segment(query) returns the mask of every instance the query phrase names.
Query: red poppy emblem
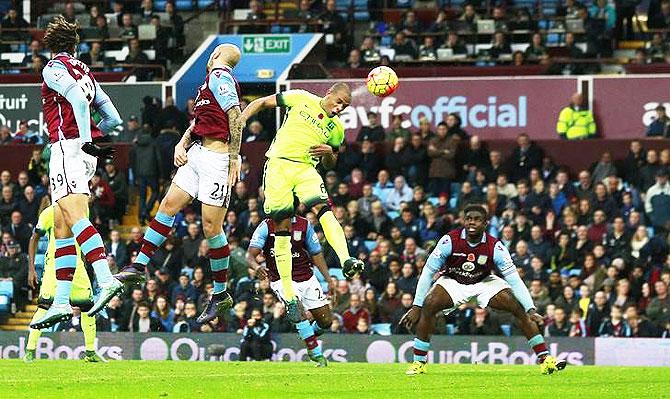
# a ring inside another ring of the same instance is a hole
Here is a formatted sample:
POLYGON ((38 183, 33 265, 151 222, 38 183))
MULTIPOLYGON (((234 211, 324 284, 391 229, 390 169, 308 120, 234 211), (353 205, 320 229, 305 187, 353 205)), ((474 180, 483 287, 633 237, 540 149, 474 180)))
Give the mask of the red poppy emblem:
POLYGON ((467 261, 472 262, 476 261, 475 260, 475 255, 471 253, 467 255, 467 261))
POLYGON ((319 119, 323 119, 324 118, 324 114, 320 113, 318 116, 319 119))

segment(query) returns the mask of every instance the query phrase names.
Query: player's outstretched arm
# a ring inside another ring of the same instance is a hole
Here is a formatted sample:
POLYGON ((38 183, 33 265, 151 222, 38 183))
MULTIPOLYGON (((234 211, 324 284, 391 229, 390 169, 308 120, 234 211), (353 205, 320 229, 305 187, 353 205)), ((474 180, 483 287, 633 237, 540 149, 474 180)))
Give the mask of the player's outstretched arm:
POLYGON ((523 307, 526 312, 533 312, 536 308, 528 290, 526 286, 520 277, 512 260, 508 249, 500 242, 495 244, 494 253, 494 262, 496 267, 503 277, 511 287, 514 296, 523 307))
POLYGON ((263 280, 268 277, 266 268, 260 265, 256 260, 262 249, 265 245, 269 232, 267 224, 264 220, 256 229, 253 234, 250 241, 246 256, 249 267, 257 273, 256 275, 258 279, 263 280))
POLYGON ((229 151, 230 161, 228 186, 233 187, 239 178, 241 164, 240 155, 239 157, 242 138, 242 132, 245 124, 242 120, 241 111, 239 106, 232 106, 227 112, 229 122, 230 138, 229 151))
POLYGON ((36 252, 39 240, 41 235, 35 228, 29 242, 28 253, 29 258, 28 269, 28 285, 31 289, 35 289, 37 286, 37 277, 35 265, 35 260, 36 252))
POLYGON ((106 134, 110 133, 114 128, 122 124, 123 122, 118 111, 107 94, 100 86, 97 81, 95 82, 96 92, 94 103, 94 105, 103 118, 97 126, 106 134))
POLYGON ((277 95, 273 94, 273 95, 263 97, 253 100, 242 112, 241 116, 241 120, 244 126, 249 118, 264 109, 272 108, 276 108, 278 106, 277 99, 277 95))

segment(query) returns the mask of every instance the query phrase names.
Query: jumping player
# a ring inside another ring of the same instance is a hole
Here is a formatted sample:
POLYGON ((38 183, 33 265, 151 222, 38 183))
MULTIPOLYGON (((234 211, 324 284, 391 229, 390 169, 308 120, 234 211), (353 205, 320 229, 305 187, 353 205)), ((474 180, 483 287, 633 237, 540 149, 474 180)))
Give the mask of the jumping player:
MULTIPOLYGON (((39 237, 48 236, 48 246, 45 254, 44 267, 38 302, 38 308, 33 317, 33 321, 40 319, 49 308, 53 300, 56 289, 55 252, 54 215, 57 204, 53 204, 41 212, 29 243, 29 273, 28 282, 31 288, 37 288, 37 277, 35 267, 35 259, 39 237)), ((104 358, 98 355, 95 349, 96 327, 96 321, 94 316, 90 316, 86 313, 93 304, 91 283, 82 259, 79 246, 75 242, 76 254, 76 267, 72 282, 72 290, 70 294, 70 304, 81 308, 81 327, 84 335, 85 345, 85 351, 84 362, 107 362, 104 358)), ((41 335, 41 331, 37 329, 31 329, 29 334, 24 361, 29 363, 35 360, 37 343, 41 335)))
MULTIPOLYGON (((296 216, 290 219, 291 227, 289 232, 292 246, 292 282, 294 290, 305 309, 309 310, 315 320, 311 323, 304 318, 295 325, 301 339, 305 341, 310 359, 316 362, 318 367, 327 367, 327 361, 316 338, 331 327, 332 319, 332 314, 328 300, 319 282, 313 272, 314 264, 325 279, 330 280, 328 269, 318 238, 313 227, 306 218, 296 216)), ((271 287, 281 301, 287 304, 287 298, 284 294, 283 287, 280 281, 274 251, 274 242, 276 238, 275 223, 272 219, 268 218, 257 227, 250 241, 247 257, 248 264, 255 270, 259 279, 269 278, 271 287), (266 261, 266 267, 259 265, 256 260, 261 251, 266 261)))
POLYGON ((49 169, 53 203, 58 203, 54 213, 55 236, 55 267, 57 286, 52 305, 42 318, 31 324, 31 328, 41 329, 71 318, 70 293, 76 266, 75 240, 79 245, 86 260, 93 267, 101 292, 98 300, 88 312, 93 317, 115 295, 122 289, 123 285, 112 277, 101 236, 88 219, 88 183, 97 163, 96 158, 112 159, 114 150, 110 147, 102 148, 93 143, 92 139, 110 131, 122 122, 118 112, 105 92, 100 88, 88 66, 74 57, 79 38, 76 24, 67 22, 62 16, 57 16, 47 27, 43 41, 54 55, 42 72, 44 81, 41 88, 43 108, 51 143, 51 154, 49 169), (103 116, 97 127, 90 115, 92 106, 103 116))
POLYGON ((157 249, 163 245, 174 223, 175 215, 196 197, 202 204, 203 230, 209 245, 209 254, 214 283, 213 294, 199 318, 198 323, 206 323, 232 306, 233 301, 226 289, 230 250, 222 226, 230 198, 230 190, 238 180, 240 169, 240 150, 242 130, 244 126, 240 119, 241 112, 239 102, 241 96, 239 86, 231 72, 239 61, 241 54, 239 48, 231 44, 222 44, 215 49, 209 58, 205 82, 199 87, 195 105, 195 119, 175 148, 175 165, 179 167, 167 194, 160 204, 159 209, 144 235, 140 251, 134 263, 124 268, 116 277, 125 283, 131 284, 144 279, 146 266, 157 249), (192 143, 192 134, 200 140, 192 143))
POLYGON ((336 83, 328 90, 323 98, 303 90, 291 90, 257 99, 251 102, 242 113, 242 122, 263 109, 281 107, 288 109, 285 118, 266 154, 268 159, 264 167, 263 184, 265 198, 264 210, 274 221, 275 231, 274 250, 279 276, 287 302, 287 314, 290 321, 296 323, 301 320, 291 280, 291 255, 290 218, 294 209, 294 196, 311 208, 317 215, 327 240, 339 257, 345 276, 350 277, 363 270, 363 262, 349 255, 346 239, 341 226, 327 205, 328 195, 323 182, 315 167, 320 161, 329 169, 335 165, 337 149, 344 140, 344 128, 338 116, 351 102, 351 90, 346 83, 336 83))
POLYGON ((414 361, 406 372, 407 376, 426 373, 427 354, 430 348, 430 338, 436 322, 435 315, 440 311, 450 312, 474 298, 482 309, 488 306, 512 313, 536 355, 543 374, 550 374, 564 368, 568 362, 564 360, 559 361, 550 355, 545 342, 537 327, 544 320, 536 311, 532 298, 520 277, 506 247, 498 240, 485 232, 488 224, 487 211, 482 205, 468 205, 464 211, 464 228, 454 230, 442 237, 430 256, 418 282, 415 299, 412 307, 400 321, 410 328, 416 324, 416 337, 414 341, 414 361), (442 274, 431 289, 434 275, 439 272, 442 274), (495 268, 503 276, 504 280, 492 273, 495 268))

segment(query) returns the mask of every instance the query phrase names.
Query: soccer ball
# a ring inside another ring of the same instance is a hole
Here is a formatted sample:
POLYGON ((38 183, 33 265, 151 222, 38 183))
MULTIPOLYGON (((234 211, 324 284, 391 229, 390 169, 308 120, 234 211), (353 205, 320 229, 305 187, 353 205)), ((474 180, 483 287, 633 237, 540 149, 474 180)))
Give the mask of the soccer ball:
POLYGON ((366 80, 368 91, 372 94, 379 97, 385 97, 393 93, 397 88, 399 84, 398 78, 394 70, 386 66, 380 66, 371 70, 368 75, 366 80))

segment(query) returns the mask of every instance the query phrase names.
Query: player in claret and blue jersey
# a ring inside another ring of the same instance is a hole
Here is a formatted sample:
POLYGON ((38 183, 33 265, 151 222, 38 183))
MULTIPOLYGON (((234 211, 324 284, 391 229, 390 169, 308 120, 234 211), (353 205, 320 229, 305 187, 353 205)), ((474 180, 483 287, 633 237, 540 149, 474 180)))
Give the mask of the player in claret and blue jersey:
POLYGON ((98 84, 88 66, 74 57, 79 38, 77 25, 66 21, 62 16, 57 16, 47 27, 44 38, 45 43, 54 55, 42 72, 44 81, 41 90, 43 108, 51 144, 51 156, 49 164, 49 173, 52 201, 58 204, 54 217, 55 241, 55 271, 57 282, 52 305, 42 318, 31 323, 31 328, 42 329, 71 318, 73 314, 70 304, 70 293, 76 268, 76 241, 88 263, 92 265, 101 290, 98 300, 88 312, 93 317, 115 295, 123 288, 122 284, 112 277, 101 236, 88 219, 89 182, 95 171, 98 158, 111 159, 114 151, 111 147, 102 148, 93 143, 92 139, 110 131, 122 122, 110 99, 98 84), (97 126, 91 117, 91 108, 95 109, 102 115, 102 120, 97 126))
MULTIPOLYGON (((294 290, 305 310, 309 311, 314 319, 311 323, 305 318, 294 324, 300 337, 306 343, 309 358, 317 363, 319 367, 327 367, 327 361, 322 352, 321 345, 317 342, 317 337, 330 328, 332 321, 332 314, 328 299, 313 271, 315 265, 324 278, 329 280, 329 275, 327 264, 318 238, 313 227, 307 219, 297 216, 290 218, 291 224, 290 232, 292 253, 292 283, 294 290)), ((259 279, 269 278, 271 287, 279 299, 286 304, 291 298, 285 294, 278 270, 274 248, 274 242, 276 238, 276 225, 272 219, 268 218, 257 227, 250 241, 247 256, 248 263, 256 272, 259 279), (257 257, 262 253, 265 260, 265 266, 258 264, 257 257)), ((329 290, 333 291, 335 286, 329 281, 329 290)))
POLYGON ((232 306, 233 301, 227 290, 227 273, 230 251, 222 226, 230 198, 230 191, 237 181, 240 171, 240 149, 243 124, 240 118, 241 113, 239 102, 241 95, 239 84, 233 76, 232 71, 239 61, 241 54, 239 48, 231 44, 223 44, 216 47, 208 60, 205 81, 198 89, 195 106, 195 118, 175 148, 174 162, 179 168, 165 197, 161 202, 157 213, 144 235, 140 251, 134 263, 125 267, 116 277, 128 285, 145 279, 145 268, 156 250, 163 245, 173 226, 176 214, 196 198, 202 203, 203 230, 209 245, 208 255, 210 259, 214 288, 213 294, 198 319, 198 323, 207 323, 232 306))
POLYGON ((498 240, 485 232, 488 224, 487 211, 482 205, 470 205, 464 209, 464 228, 455 230, 442 237, 430 256, 423 270, 418 283, 413 307, 402 317, 401 322, 410 328, 416 324, 416 337, 414 341, 414 361, 406 372, 407 376, 425 373, 428 352, 430 348, 430 339, 436 322, 435 315, 440 311, 447 313, 474 299, 481 308, 490 307, 512 313, 518 325, 528 340, 529 345, 535 353, 543 374, 550 374, 564 368, 567 364, 565 360, 558 360, 550 355, 546 344, 538 328, 543 319, 537 312, 527 288, 521 279, 506 247, 498 240), (441 274, 433 286, 433 279, 436 273, 441 274), (495 271, 501 274, 504 280, 492 273, 495 271))

